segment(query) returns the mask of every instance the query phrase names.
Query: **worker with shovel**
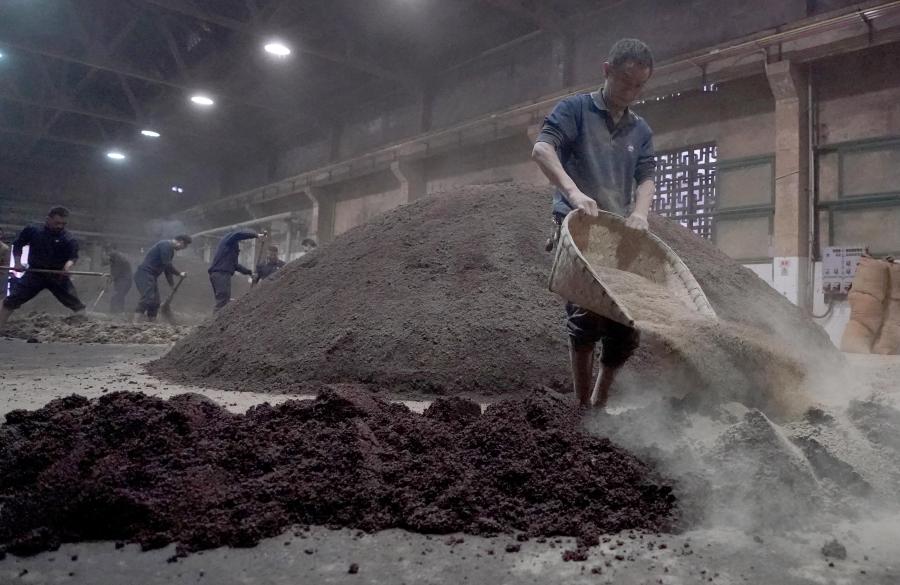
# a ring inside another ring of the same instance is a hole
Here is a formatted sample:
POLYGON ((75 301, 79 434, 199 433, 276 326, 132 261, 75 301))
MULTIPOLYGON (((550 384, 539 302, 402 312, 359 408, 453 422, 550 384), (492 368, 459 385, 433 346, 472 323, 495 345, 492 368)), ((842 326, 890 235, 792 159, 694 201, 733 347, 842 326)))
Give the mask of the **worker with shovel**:
POLYGON ((10 250, 9 246, 3 241, 4 232, 2 228, 0 228, 0 263, 4 263, 8 260, 7 256, 10 250))
POLYGON ((134 273, 134 284, 142 296, 135 310, 134 320, 141 315, 146 315, 146 319, 151 322, 156 320, 160 306, 160 298, 158 286, 158 277, 164 273, 171 288, 175 286, 174 276, 178 276, 182 279, 187 275, 173 266, 175 252, 182 250, 191 244, 192 238, 187 235, 179 235, 173 239, 160 241, 148 250, 142 263, 134 273))
POLYGON ((110 266, 111 278, 109 284, 112 288, 109 310, 110 314, 120 314, 125 312, 125 299, 132 286, 133 277, 131 264, 127 257, 115 249, 112 244, 107 244, 103 250, 103 264, 110 266))
POLYGON ((259 233, 250 229, 243 229, 227 233, 219 243, 208 271, 216 303, 213 311, 218 311, 231 301, 231 279, 235 272, 239 272, 248 276, 252 276, 254 272, 239 263, 240 241, 268 237, 266 232, 259 233))
MULTIPOLYGON (((628 107, 638 99, 653 70, 653 56, 647 45, 636 39, 624 39, 616 42, 603 66, 606 79, 604 86, 595 92, 576 95, 563 99, 547 117, 533 149, 532 158, 555 187, 553 211, 555 231, 546 248, 552 249, 563 218, 575 209, 596 217, 599 209, 626 217, 626 226, 636 230, 648 230, 647 216, 655 193, 655 159, 650 126, 628 107)), ((566 311, 572 373, 578 405, 605 407, 609 391, 617 372, 639 344, 638 331, 567 302, 566 311), (595 343, 602 342, 601 372, 591 393, 595 343)))
POLYGON ((44 226, 28 226, 23 229, 13 243, 13 270, 25 273, 4 301, 0 313, 0 330, 13 312, 45 289, 50 291, 58 301, 77 314, 83 314, 85 306, 80 300, 70 277, 71 270, 78 259, 78 242, 65 230, 70 212, 64 207, 54 207, 49 210, 44 226), (28 267, 22 266, 22 255, 24 246, 29 246, 28 267))
POLYGON ((287 264, 278 257, 279 251, 278 247, 274 245, 267 246, 267 256, 264 261, 257 264, 256 269, 256 273, 253 279, 253 284, 257 284, 261 280, 265 279, 287 264))

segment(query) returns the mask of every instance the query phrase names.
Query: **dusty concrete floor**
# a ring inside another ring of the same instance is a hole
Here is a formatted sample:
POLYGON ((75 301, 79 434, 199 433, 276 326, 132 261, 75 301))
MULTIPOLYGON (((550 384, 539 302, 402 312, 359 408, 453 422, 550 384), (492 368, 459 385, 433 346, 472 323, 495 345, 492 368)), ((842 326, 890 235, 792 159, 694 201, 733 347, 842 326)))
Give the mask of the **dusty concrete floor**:
MULTIPOLYGON (((562 562, 561 551, 573 542, 524 542, 519 553, 505 553, 505 547, 516 541, 511 535, 490 539, 463 536, 464 542, 449 546, 446 536, 426 536, 395 530, 364 536, 349 530, 332 531, 314 527, 308 533, 291 531, 251 549, 217 549, 168 563, 175 547, 144 553, 131 545, 117 550, 112 542, 71 544, 30 558, 8 557, 0 563, 0 583, 168 584, 179 583, 382 583, 396 585, 403 583, 619 583, 623 584, 740 583, 805 584, 900 583, 900 515, 880 513, 830 524, 826 530, 750 534, 724 526, 702 528, 679 535, 630 539, 625 533, 594 549, 587 563, 562 562), (835 537, 847 548, 847 559, 830 561, 821 554, 821 546, 835 537), (359 565, 358 575, 347 572, 351 562, 359 565)), ((38 408, 53 398, 74 392, 94 398, 108 391, 127 389, 166 397, 187 391, 202 392, 231 409, 240 411, 255 403, 285 399, 269 395, 215 391, 167 384, 142 374, 140 364, 163 353, 166 347, 100 345, 32 344, 0 339, 3 374, 0 380, 0 414, 16 408, 38 408)), ((900 397, 900 358, 853 357, 852 362, 865 386, 900 397)))

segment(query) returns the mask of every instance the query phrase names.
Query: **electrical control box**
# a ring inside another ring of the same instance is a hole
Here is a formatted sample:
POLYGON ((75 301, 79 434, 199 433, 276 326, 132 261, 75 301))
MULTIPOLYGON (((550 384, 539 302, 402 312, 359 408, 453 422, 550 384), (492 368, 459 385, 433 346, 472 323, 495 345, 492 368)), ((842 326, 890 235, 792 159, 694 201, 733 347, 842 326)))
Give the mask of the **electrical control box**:
POLYGON ((822 265, 822 280, 823 292, 826 297, 830 297, 846 295, 850 289, 861 257, 865 255, 867 248, 861 244, 856 246, 834 247, 826 247, 823 254, 822 265))
POLYGON ((842 287, 843 259, 843 248, 837 247, 825 247, 822 259, 822 283, 823 291, 826 295, 830 294, 839 293, 842 287))
POLYGON ((854 247, 844 247, 843 252, 841 292, 846 295, 850 290, 860 260, 867 252, 867 248, 863 246, 856 246, 854 247))

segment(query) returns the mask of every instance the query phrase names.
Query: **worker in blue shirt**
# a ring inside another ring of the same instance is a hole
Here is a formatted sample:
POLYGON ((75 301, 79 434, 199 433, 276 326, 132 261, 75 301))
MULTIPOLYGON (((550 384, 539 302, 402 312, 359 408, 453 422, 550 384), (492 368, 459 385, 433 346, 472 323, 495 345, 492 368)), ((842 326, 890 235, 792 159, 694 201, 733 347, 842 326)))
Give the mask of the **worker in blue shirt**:
POLYGON ((55 207, 49 210, 44 226, 26 226, 12 244, 14 268, 16 272, 26 272, 3 302, 0 312, 0 330, 4 326, 12 312, 44 290, 49 290, 57 300, 77 314, 84 311, 85 306, 80 300, 69 276, 64 273, 71 270, 78 258, 78 242, 65 230, 70 212, 64 207, 55 207), (29 246, 28 268, 59 271, 64 274, 51 274, 27 271, 20 261, 25 246, 29 246))
MULTIPOLYGON (((560 223, 573 209, 594 217, 601 210, 621 216, 628 228, 639 231, 648 231, 648 213, 655 194, 655 156, 650 125, 629 108, 639 97, 653 70, 653 56, 647 45, 636 39, 622 39, 613 46, 603 68, 607 82, 599 90, 568 97, 559 102, 546 119, 533 149, 532 158, 555 188, 553 199, 553 219, 557 227, 547 247, 552 249, 558 236, 560 223)), ((639 345, 639 331, 567 302, 566 311, 572 373, 576 398, 580 406, 604 408, 616 373, 639 345), (595 343, 602 342, 600 361, 602 368, 592 392, 592 382, 595 343)))
POLYGON ((231 298, 231 278, 236 271, 249 276, 253 276, 253 271, 245 267, 239 263, 240 241, 266 237, 266 232, 259 233, 250 229, 242 229, 226 234, 219 243, 208 271, 216 303, 214 308, 216 312, 229 303, 231 298))
POLYGON ((135 311, 135 321, 140 315, 145 315, 148 321, 155 321, 161 304, 157 281, 160 275, 164 274, 170 286, 174 286, 174 276, 185 277, 186 273, 179 271, 173 264, 175 252, 182 250, 191 244, 192 238, 187 235, 179 235, 173 239, 160 241, 148 250, 142 263, 134 273, 134 283, 141 296, 135 311))

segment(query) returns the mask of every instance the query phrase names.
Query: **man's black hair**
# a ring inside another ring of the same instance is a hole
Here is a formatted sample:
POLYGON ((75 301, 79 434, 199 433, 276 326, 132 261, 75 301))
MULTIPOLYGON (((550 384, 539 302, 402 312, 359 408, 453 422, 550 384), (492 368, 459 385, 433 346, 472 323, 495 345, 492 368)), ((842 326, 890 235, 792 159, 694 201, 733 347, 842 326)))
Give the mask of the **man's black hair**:
POLYGON ((612 67, 619 68, 623 67, 628 63, 632 63, 653 69, 654 65, 654 60, 653 55, 649 47, 643 42, 637 39, 631 38, 625 38, 616 42, 611 49, 607 60, 612 67))
POLYGON ((48 211, 48 217, 55 216, 64 217, 62 218, 67 218, 70 214, 69 210, 65 207, 61 206, 55 206, 48 211))
POLYGON ((180 241, 186 246, 191 244, 192 240, 191 236, 184 234, 180 235, 179 235, 174 238, 175 240, 180 241))

